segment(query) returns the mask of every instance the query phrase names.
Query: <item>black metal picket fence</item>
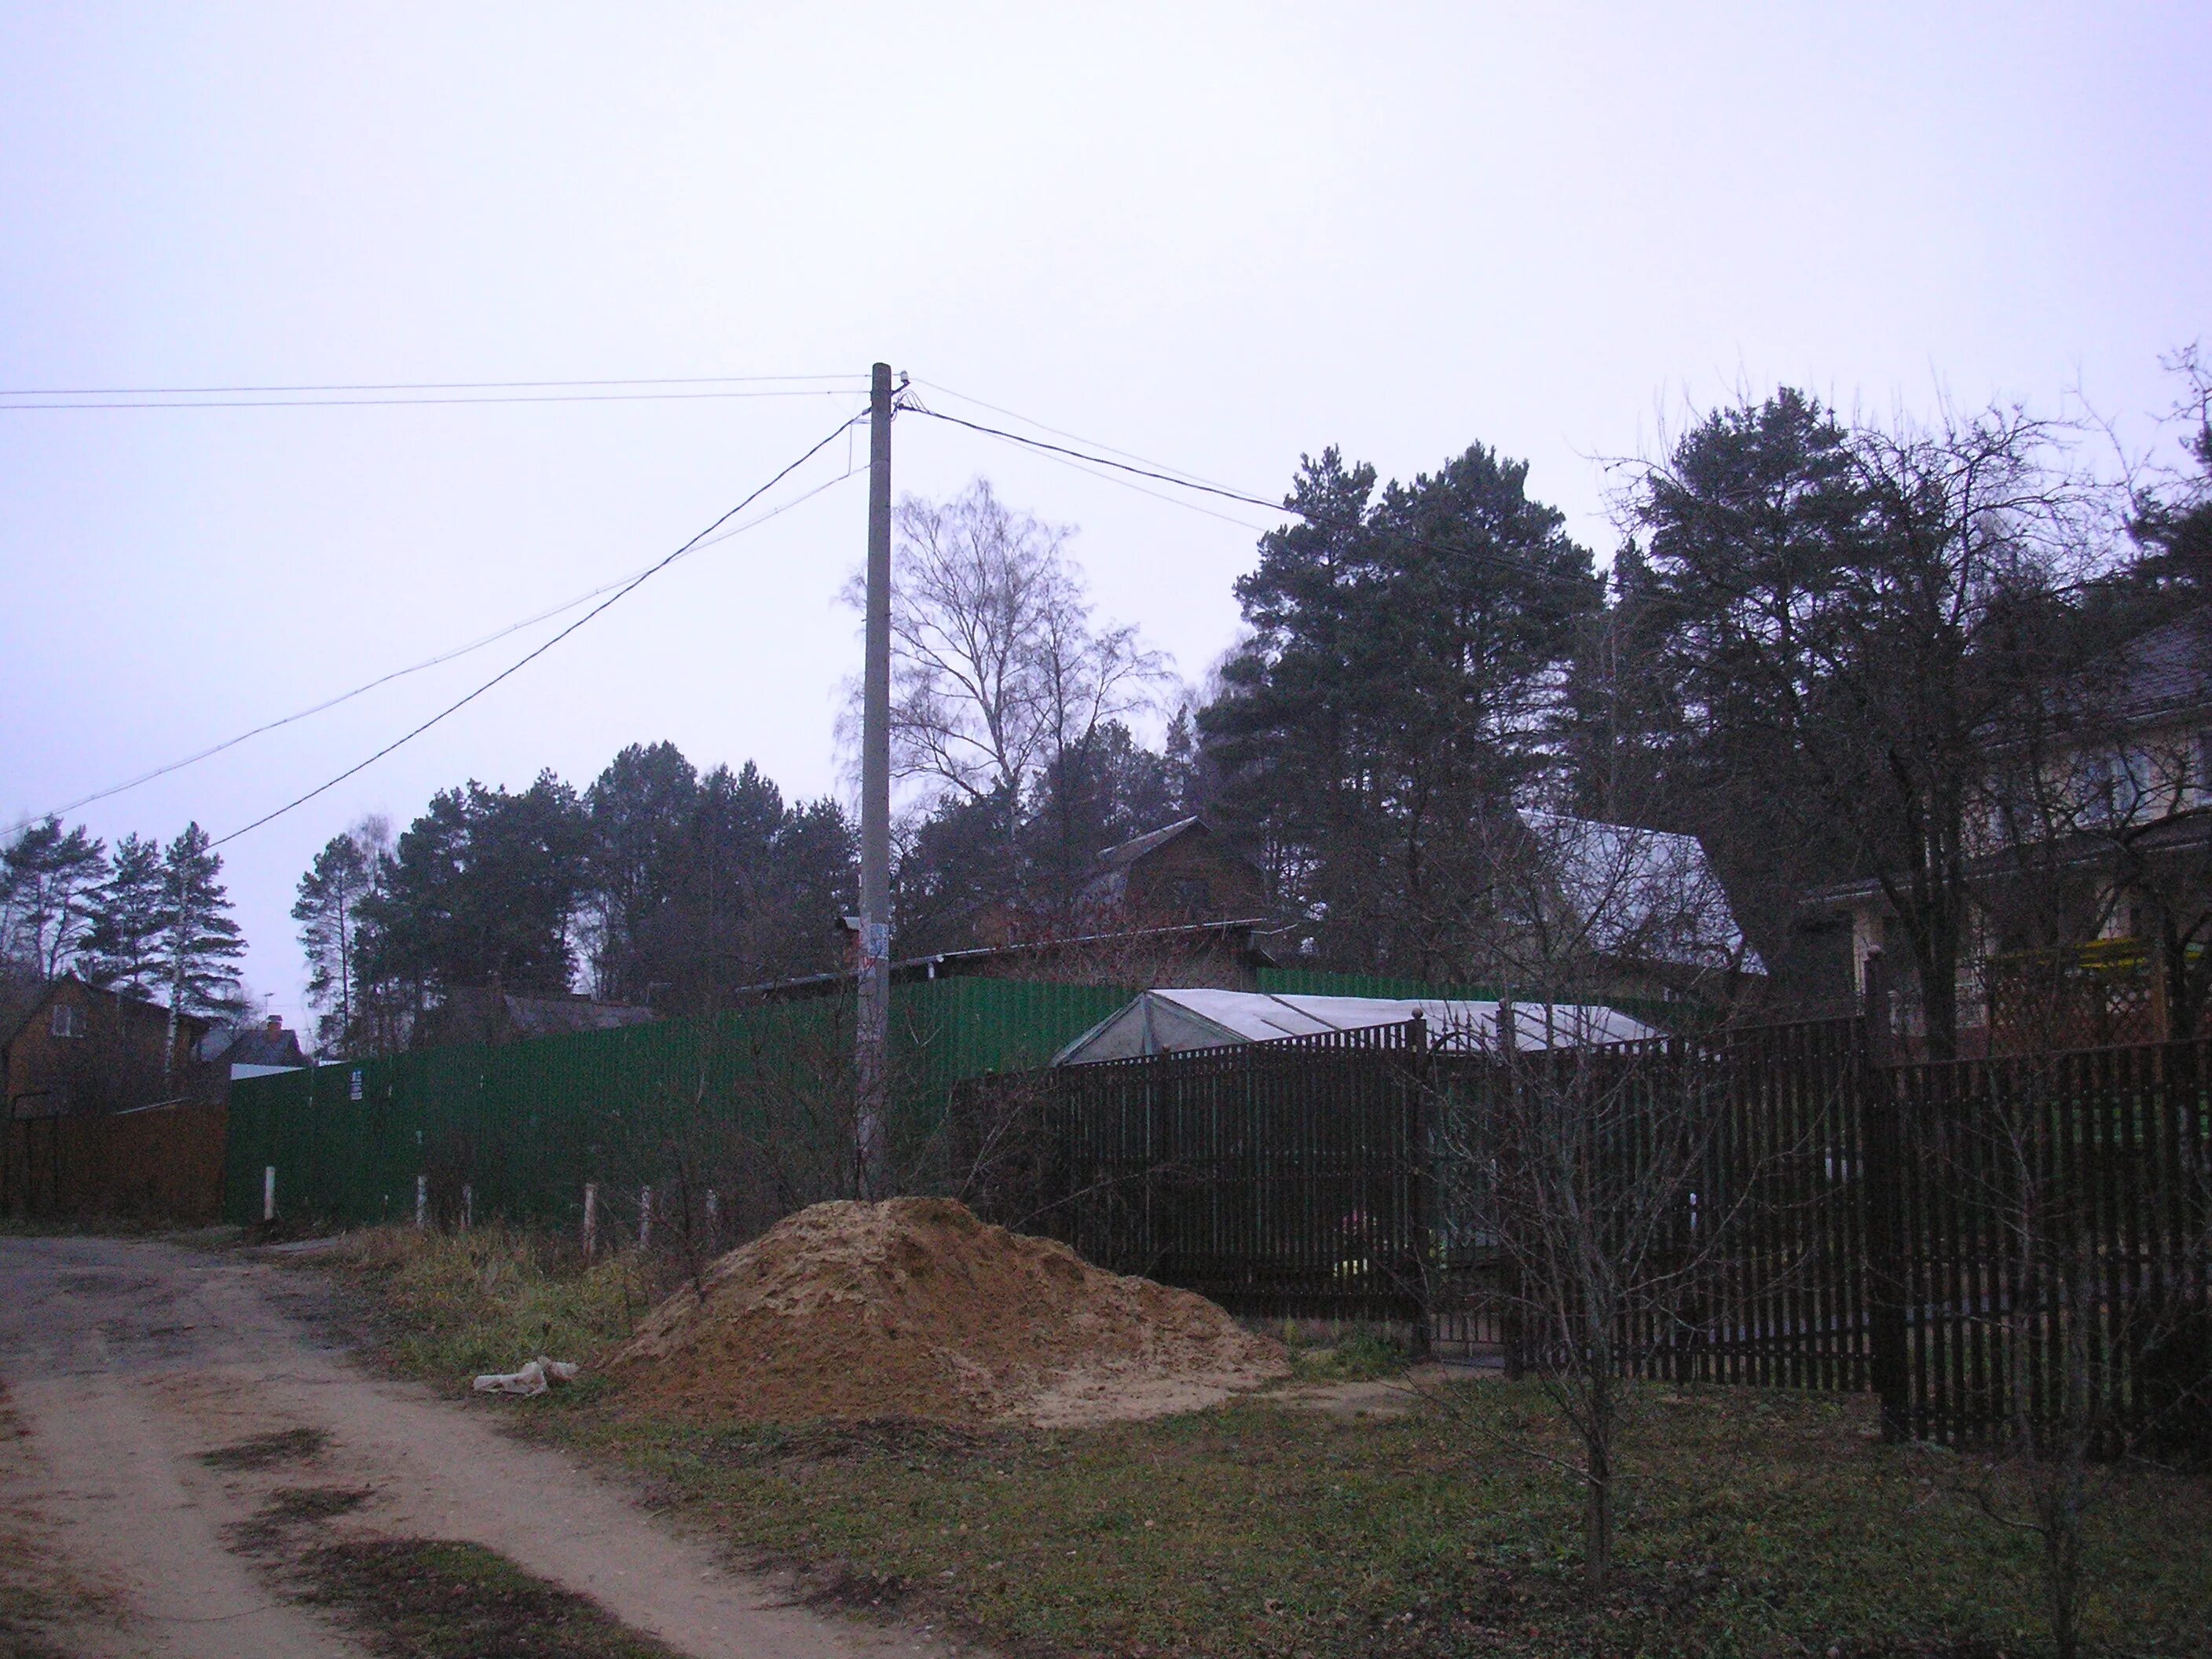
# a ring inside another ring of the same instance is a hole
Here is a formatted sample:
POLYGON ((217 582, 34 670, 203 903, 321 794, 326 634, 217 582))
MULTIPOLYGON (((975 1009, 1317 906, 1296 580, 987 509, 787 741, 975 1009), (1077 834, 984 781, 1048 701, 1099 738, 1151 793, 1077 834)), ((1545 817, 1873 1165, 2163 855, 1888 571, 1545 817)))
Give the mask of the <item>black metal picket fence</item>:
POLYGON ((1599 1243, 1635 1257, 1616 1284, 1612 1351, 1631 1375, 1878 1393, 1894 1431, 1960 1443, 2002 1437, 2091 1391, 2107 1437, 2203 1423, 2212 1413, 2212 1128, 2201 1042, 1951 1064, 1877 1065, 1863 1022, 1849 1019, 1517 1054, 1437 1051, 1419 1024, 978 1079, 961 1085, 954 1113, 973 1201, 998 1220, 1062 1238, 1096 1261, 1196 1290, 1245 1315, 1389 1321, 1412 1328, 1437 1350, 1523 1367, 1559 1336, 1536 1215, 1515 1171, 1534 1144, 1507 1131, 1566 1114, 1583 1197, 1606 1214, 1599 1243))

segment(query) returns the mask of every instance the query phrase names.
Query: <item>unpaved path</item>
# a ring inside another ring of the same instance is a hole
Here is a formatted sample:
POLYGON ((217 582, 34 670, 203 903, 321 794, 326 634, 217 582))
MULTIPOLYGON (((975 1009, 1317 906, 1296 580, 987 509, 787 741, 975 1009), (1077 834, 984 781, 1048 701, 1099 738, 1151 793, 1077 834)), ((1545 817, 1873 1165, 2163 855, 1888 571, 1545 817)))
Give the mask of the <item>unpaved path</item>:
POLYGON ((0 1239, 0 1376, 27 1431, 7 1474, 43 1517, 70 1572, 110 1596, 121 1621, 72 1629, 70 1644, 84 1653, 215 1659, 319 1659, 361 1652, 341 1631, 283 1599, 231 1545, 225 1529, 252 1516, 275 1487, 306 1482, 368 1489, 373 1496, 347 1526, 396 1536, 474 1540, 599 1603, 620 1620, 701 1659, 801 1659, 935 1650, 927 1640, 855 1626, 780 1601, 777 1590, 650 1517, 618 1484, 595 1477, 556 1451, 525 1445, 499 1432, 489 1404, 472 1408, 362 1368, 284 1307, 306 1294, 295 1276, 237 1254, 202 1254, 158 1243, 83 1238, 0 1239), (221 1471, 202 1463, 202 1454, 292 1429, 320 1431, 323 1449, 283 1466, 221 1471))

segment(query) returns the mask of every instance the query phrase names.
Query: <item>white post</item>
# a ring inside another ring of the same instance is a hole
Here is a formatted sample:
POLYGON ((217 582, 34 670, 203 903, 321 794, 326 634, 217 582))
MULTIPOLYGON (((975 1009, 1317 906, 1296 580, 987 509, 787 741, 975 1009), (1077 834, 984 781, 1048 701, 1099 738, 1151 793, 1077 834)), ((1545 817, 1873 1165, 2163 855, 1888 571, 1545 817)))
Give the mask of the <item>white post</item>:
POLYGON ((264 1166, 263 1217, 264 1222, 272 1222, 276 1216, 276 1166, 264 1166))
POLYGON ((653 1214, 653 1188, 648 1185, 641 1188, 640 1214, 638 1244, 641 1252, 649 1249, 653 1214))
POLYGON ((582 1247, 585 1258, 588 1262, 595 1255, 598 1225, 598 1202, 599 1187, 597 1182, 586 1182, 584 1188, 582 1247))
POLYGON ((418 1229, 427 1228, 428 1207, 428 1174, 418 1174, 416 1184, 416 1224, 418 1229))
POLYGON ((708 1189, 705 1194, 705 1218, 707 1229, 710 1241, 718 1243, 720 1221, 718 1194, 714 1189, 708 1189))
POLYGON ((472 1222, 472 1185, 465 1182, 462 1192, 463 1202, 461 1219, 461 1231, 465 1233, 470 1231, 472 1222))

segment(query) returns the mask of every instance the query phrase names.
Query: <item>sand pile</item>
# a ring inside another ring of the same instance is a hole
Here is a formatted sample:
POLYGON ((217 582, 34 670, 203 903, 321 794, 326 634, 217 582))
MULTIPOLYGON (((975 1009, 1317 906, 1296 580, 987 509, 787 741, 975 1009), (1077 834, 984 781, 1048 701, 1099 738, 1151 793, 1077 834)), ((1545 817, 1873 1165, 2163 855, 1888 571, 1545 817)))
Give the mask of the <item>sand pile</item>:
POLYGON ((616 1371, 648 1400, 758 1421, 903 1417, 961 1422, 1014 1419, 1048 1425, 1109 1420, 1194 1408, 1285 1373, 1280 1346, 1245 1331, 1214 1304, 1195 1295, 1092 1267, 1062 1244, 1008 1233, 949 1200, 902 1199, 875 1203, 829 1201, 800 1212, 718 1262, 704 1281, 704 1302, 687 1288, 654 1310, 611 1361, 616 1371))

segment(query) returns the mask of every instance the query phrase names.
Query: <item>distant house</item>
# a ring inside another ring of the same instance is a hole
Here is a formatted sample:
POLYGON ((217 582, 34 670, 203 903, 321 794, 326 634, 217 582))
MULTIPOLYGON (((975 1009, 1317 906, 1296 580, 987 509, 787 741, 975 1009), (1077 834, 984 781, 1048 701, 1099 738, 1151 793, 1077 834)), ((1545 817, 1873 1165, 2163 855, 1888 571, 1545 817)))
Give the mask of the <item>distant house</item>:
MULTIPOLYGON (((2057 689, 2033 754, 1993 742, 1966 831, 1970 911, 1960 942, 1954 1014, 1961 1053, 2030 1046, 2085 1046, 2179 1034, 2204 1022, 2212 961, 2212 607, 2203 607, 2136 634, 2057 689)), ((1886 963, 1881 988, 1892 1031, 1909 1043, 1926 1029, 1908 939, 1880 880, 1870 878, 1834 885, 1806 900, 1800 927, 1848 934, 1852 989, 1868 994, 1869 960, 1886 963)))
POLYGON ((1517 817, 1530 845, 1535 877, 1521 906, 1535 954, 1568 964, 1577 988, 1585 994, 1672 999, 1720 981, 1762 973, 1763 966, 1742 933, 1701 841, 1694 836, 1526 810, 1517 817))
POLYGON ((222 1067, 203 1061, 197 1052, 213 1022, 189 1013, 173 1017, 166 1006, 94 987, 67 975, 51 983, 0 1045, 0 1075, 5 1079, 7 1115, 10 1120, 120 1111, 184 1101, 221 1101, 228 1078, 222 1067))
POLYGON ((494 983, 486 987, 456 988, 417 1024, 414 1047, 428 1048, 467 1044, 497 1046, 544 1036, 611 1030, 653 1022, 659 1016, 648 1007, 600 1002, 584 997, 514 994, 494 983))
MULTIPOLYGON (((961 977, 1120 986, 1163 982, 1246 989, 1256 988, 1261 970, 1279 965, 1267 942, 1272 924, 1263 918, 1248 917, 1164 927, 1084 933, 925 954, 893 960, 890 975, 894 984, 961 977)), ((742 1000, 785 1000, 836 994, 854 987, 855 969, 745 987, 735 993, 742 1000)), ((848 930, 857 930, 857 918, 847 918, 848 930)))
POLYGON ((227 1066, 228 1079, 234 1080, 306 1068, 309 1062, 295 1032, 285 1027, 281 1016, 271 1014, 259 1025, 218 1029, 209 1035, 199 1046, 200 1059, 227 1066))
MULTIPOLYGON (((1060 1049, 1051 1064, 1067 1066, 1408 1024, 1418 1013, 1424 1020, 1432 1045, 1442 1050, 1470 1052, 1493 1047, 1498 1039, 1501 1005, 1498 1001, 1266 994, 1200 988, 1150 990, 1060 1049)), ((1637 1040, 1661 1035, 1655 1029, 1609 1008, 1584 1005, 1513 1005, 1511 1029, 1516 1047, 1534 1049, 1637 1040)))
POLYGON ((1198 817, 1189 817, 1103 851, 1097 861, 1097 872, 1082 889, 1079 902, 1086 912, 1118 918, 1123 927, 1169 926, 1264 915, 1268 908, 1263 876, 1255 865, 1198 817))
POLYGON ((1268 911, 1263 877, 1258 867, 1200 817, 1190 816, 1099 853, 1068 909, 1042 909, 1006 896, 976 906, 966 917, 968 933, 984 949, 1018 945, 1077 934, 1099 936, 1261 917, 1268 911))

